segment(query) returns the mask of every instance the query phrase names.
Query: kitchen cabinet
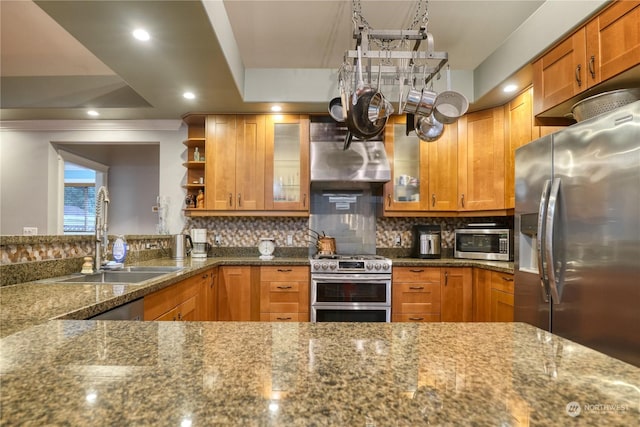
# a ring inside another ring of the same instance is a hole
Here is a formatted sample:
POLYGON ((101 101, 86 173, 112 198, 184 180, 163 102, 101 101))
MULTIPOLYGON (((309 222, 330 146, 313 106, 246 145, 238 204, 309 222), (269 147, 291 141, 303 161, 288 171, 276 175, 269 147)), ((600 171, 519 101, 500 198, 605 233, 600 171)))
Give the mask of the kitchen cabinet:
POLYGON ((446 322, 467 322, 472 321, 473 316, 472 299, 472 268, 464 267, 458 268, 441 268, 441 276, 440 280, 441 284, 441 321, 446 322))
POLYGON ((616 1, 547 52, 533 63, 534 112, 536 116, 568 100, 594 86, 640 64, 640 1, 616 1))
POLYGON ((217 301, 217 320, 222 321, 260 321, 260 267, 252 266, 219 266, 217 301))
POLYGON ((464 211, 500 210, 505 208, 505 147, 504 106, 494 108, 467 114, 458 120, 458 201, 457 210, 464 211))
POLYGON ((441 268, 415 267, 394 267, 392 275, 392 322, 435 322, 440 321, 441 313, 441 268))
MULTIPOLYGON (((192 115, 184 119, 188 126, 187 140, 182 142, 186 147, 186 158, 183 165, 186 169, 186 180, 183 186, 186 190, 187 194, 195 201, 199 191, 205 192, 205 160, 206 146, 205 117, 201 115, 192 115)), ((190 206, 186 210, 196 209, 194 206, 190 206)))
POLYGON ((492 271, 491 274, 491 321, 496 322, 512 322, 514 318, 514 278, 513 274, 503 273, 492 271))
POLYGON ((309 267, 301 266, 265 266, 260 268, 260 321, 309 321, 310 295, 310 289, 309 285, 310 279, 309 267))
POLYGON ((472 273, 473 277, 472 301, 473 309, 472 320, 475 322, 487 322, 491 321, 491 281, 492 271, 480 268, 474 268, 472 273))
POLYGON ((309 150, 310 124, 309 117, 304 115, 267 115, 266 120, 266 154, 264 179, 265 185, 265 211, 309 211, 309 150))
POLYGON ((206 272, 189 278, 170 286, 148 295, 144 296, 144 320, 159 320, 179 321, 194 320, 206 320, 207 300, 206 289, 210 280, 210 273, 206 272))
POLYGON ((257 115, 209 115, 207 119, 206 131, 207 135, 206 172, 205 182, 208 191, 205 192, 206 209, 217 211, 252 211, 264 209, 265 135, 265 117, 257 115))
POLYGON ((213 321, 217 320, 217 297, 218 267, 214 267, 200 275, 202 282, 202 294, 200 310, 201 318, 200 320, 207 321, 213 321))
POLYGON ((506 132, 505 149, 505 209, 511 209, 515 208, 514 178, 515 176, 515 153, 516 149, 538 138, 538 130, 534 124, 534 119, 532 109, 532 87, 517 96, 507 104, 505 112, 506 116, 505 125, 506 132))
POLYGON ((446 125, 443 134, 437 141, 431 142, 422 141, 413 133, 406 136, 406 115, 391 117, 385 129, 385 145, 388 157, 391 164, 392 174, 391 180, 384 187, 384 212, 386 216, 395 216, 402 212, 423 213, 427 211, 456 211, 457 207, 457 127, 453 125, 446 125))

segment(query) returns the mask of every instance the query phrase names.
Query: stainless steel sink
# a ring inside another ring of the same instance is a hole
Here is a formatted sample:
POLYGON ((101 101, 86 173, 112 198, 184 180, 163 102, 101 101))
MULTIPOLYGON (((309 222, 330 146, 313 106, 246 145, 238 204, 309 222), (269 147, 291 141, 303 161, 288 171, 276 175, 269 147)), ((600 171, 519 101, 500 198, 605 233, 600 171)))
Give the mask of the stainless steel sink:
POLYGON ((105 271, 86 275, 82 275, 64 279, 55 280, 56 283, 138 283, 167 274, 169 272, 163 271, 105 271))
POLYGON ((166 273, 179 271, 184 269, 184 267, 170 266, 130 266, 118 271, 133 272, 161 272, 166 273))

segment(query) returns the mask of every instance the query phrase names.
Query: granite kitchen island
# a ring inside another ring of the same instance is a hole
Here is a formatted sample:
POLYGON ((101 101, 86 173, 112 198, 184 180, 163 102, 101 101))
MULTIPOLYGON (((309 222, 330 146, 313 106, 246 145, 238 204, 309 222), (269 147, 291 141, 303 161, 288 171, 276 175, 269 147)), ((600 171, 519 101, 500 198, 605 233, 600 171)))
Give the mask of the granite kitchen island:
POLYGON ((637 425, 639 412, 640 369, 525 324, 515 323, 315 323, 207 322, 149 322, 53 320, 15 333, 0 341, 1 425, 156 425, 181 426, 228 425, 257 426, 358 426, 482 425, 637 425))

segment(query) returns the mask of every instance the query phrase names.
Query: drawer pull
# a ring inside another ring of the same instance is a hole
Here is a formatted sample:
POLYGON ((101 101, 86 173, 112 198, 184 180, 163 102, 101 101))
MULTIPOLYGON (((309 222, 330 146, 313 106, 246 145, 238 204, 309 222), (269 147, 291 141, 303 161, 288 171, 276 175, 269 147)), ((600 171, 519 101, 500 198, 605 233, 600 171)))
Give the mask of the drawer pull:
POLYGON ((286 273, 286 272, 290 272, 293 270, 291 269, 279 269, 276 271, 286 273))
POLYGON ((410 286, 409 289, 414 290, 420 290, 424 289, 424 286, 410 286))
POLYGON ((422 269, 410 269, 409 271, 413 273, 420 273, 425 271, 422 269))
POLYGON ((293 287, 291 286, 277 286, 278 289, 290 289, 293 287))
POLYGON ((292 318, 290 317, 277 317, 276 320, 292 320, 292 318))
POLYGON ((410 317, 409 320, 414 321, 420 321, 425 319, 422 317, 410 317))
POLYGON ((502 276, 502 279, 505 281, 509 282, 513 282, 515 280, 512 278, 502 276))

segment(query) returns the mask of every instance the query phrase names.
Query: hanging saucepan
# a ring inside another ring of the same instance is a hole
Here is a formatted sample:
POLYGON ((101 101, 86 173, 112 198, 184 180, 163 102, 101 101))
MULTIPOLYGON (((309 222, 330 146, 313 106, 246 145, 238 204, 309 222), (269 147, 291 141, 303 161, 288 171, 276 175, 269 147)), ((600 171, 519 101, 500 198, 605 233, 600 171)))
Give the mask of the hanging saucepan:
POLYGON ((343 107, 341 97, 336 97, 331 100, 329 104, 329 114, 335 121, 340 122, 344 122, 343 113, 343 107))
POLYGON ((427 142, 431 142, 435 141, 440 138, 443 133, 444 129, 444 125, 435 119, 432 114, 428 116, 415 116, 415 127, 416 135, 422 140, 427 142))
POLYGON ((379 91, 369 85, 365 85, 362 75, 361 52, 361 47, 358 45, 358 57, 357 61, 358 71, 358 84, 352 96, 352 104, 347 112, 346 124, 352 135, 363 140, 368 140, 378 135, 384 128, 387 121, 387 116, 371 122, 368 116, 369 106, 374 96, 379 91))
POLYGON ((463 94, 451 90, 450 70, 448 66, 447 71, 447 91, 441 92, 436 98, 433 110, 433 114, 436 120, 444 124, 450 124, 454 123, 467 112, 469 105, 467 98, 463 94))

